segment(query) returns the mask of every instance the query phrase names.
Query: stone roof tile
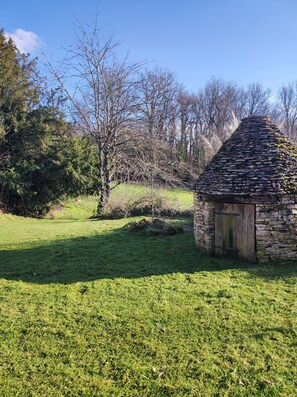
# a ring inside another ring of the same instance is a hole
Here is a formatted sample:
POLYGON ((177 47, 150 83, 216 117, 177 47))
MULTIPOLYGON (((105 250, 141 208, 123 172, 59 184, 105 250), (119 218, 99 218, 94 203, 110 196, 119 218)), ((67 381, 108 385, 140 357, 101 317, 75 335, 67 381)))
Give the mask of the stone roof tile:
POLYGON ((256 116, 246 118, 242 120, 239 126, 229 139, 225 142, 219 151, 207 166, 194 185, 194 191, 203 193, 214 194, 266 194, 297 194, 297 146, 286 137, 268 117, 256 116))

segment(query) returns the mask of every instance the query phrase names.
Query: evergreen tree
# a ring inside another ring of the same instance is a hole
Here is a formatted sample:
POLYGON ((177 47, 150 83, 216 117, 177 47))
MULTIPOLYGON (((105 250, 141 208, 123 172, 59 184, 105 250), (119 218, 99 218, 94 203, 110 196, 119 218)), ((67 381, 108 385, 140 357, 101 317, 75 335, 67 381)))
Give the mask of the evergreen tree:
POLYGON ((87 193, 94 188, 95 182, 98 184, 97 178, 96 163, 94 159, 94 151, 89 141, 85 139, 80 139, 71 134, 70 127, 65 121, 62 114, 55 105, 45 106, 41 104, 41 79, 39 78, 35 60, 30 60, 29 56, 20 54, 12 40, 6 40, 3 29, 0 33, 0 208, 18 214, 40 216, 47 212, 52 204, 64 197, 87 193))
POLYGON ((9 142, 12 136, 20 131, 26 121, 27 114, 37 105, 40 93, 40 88, 36 83, 37 74, 34 60, 30 60, 28 55, 20 54, 15 45, 11 39, 7 40, 2 29, 0 32, 0 145, 0 165, 4 166, 9 160, 11 154, 9 142))

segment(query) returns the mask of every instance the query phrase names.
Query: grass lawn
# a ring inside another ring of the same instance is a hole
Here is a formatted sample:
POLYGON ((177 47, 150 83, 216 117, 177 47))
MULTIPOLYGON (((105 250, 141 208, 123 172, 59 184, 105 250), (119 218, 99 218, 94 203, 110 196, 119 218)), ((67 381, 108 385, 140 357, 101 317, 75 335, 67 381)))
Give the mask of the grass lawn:
POLYGON ((164 237, 146 237, 131 234, 121 229, 129 220, 102 221, 85 219, 36 220, 0 215, 0 397, 113 396, 219 396, 297 396, 296 341, 296 264, 286 265, 257 266, 235 261, 205 257, 195 249, 192 232, 188 229, 184 234, 164 237))
MULTIPOLYGON (((48 217, 55 219, 80 219, 89 217, 95 214, 97 203, 95 197, 90 196, 88 197, 81 197, 77 199, 70 199, 65 202, 63 208, 51 211, 48 217)), ((150 197, 151 193, 150 188, 142 185, 132 184, 127 184, 123 183, 118 186, 112 191, 110 201, 111 208, 121 205, 126 208, 133 207, 136 202, 146 197, 150 197)), ((163 189, 159 188, 154 190, 155 197, 164 200, 166 206, 174 210, 178 213, 190 213, 193 209, 193 195, 189 191, 171 188, 169 189, 163 189)))

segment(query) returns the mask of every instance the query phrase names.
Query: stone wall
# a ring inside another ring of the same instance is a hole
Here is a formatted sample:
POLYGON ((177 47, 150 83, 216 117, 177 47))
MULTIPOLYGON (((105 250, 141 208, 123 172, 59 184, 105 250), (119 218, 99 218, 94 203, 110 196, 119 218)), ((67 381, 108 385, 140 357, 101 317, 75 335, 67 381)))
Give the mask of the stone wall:
POLYGON ((260 262, 297 260, 297 206, 295 197, 286 196, 281 199, 279 204, 256 204, 256 240, 257 260, 260 262))
POLYGON ((198 194, 194 193, 194 232, 196 244, 198 248, 209 254, 213 254, 214 252, 215 224, 214 202, 202 202, 200 199, 198 194))
MULTIPOLYGON (((256 204, 255 224, 256 232, 256 253, 257 261, 261 263, 275 261, 288 261, 293 260, 297 261, 297 195, 288 195, 280 198, 278 203, 256 204)), ((198 248, 209 254, 214 254, 215 238, 215 203, 202 201, 198 193, 194 193, 194 232, 196 244, 198 248)))

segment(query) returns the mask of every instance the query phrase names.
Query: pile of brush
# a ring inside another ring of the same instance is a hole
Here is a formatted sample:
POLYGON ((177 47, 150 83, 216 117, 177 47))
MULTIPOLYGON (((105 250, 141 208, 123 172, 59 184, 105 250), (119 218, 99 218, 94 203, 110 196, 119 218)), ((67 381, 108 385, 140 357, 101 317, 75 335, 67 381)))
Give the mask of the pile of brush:
POLYGON ((174 235, 183 232, 183 228, 181 226, 170 223, 158 218, 152 219, 144 218, 139 221, 134 221, 129 223, 125 225, 125 229, 131 232, 140 233, 149 236, 157 236, 174 235))

